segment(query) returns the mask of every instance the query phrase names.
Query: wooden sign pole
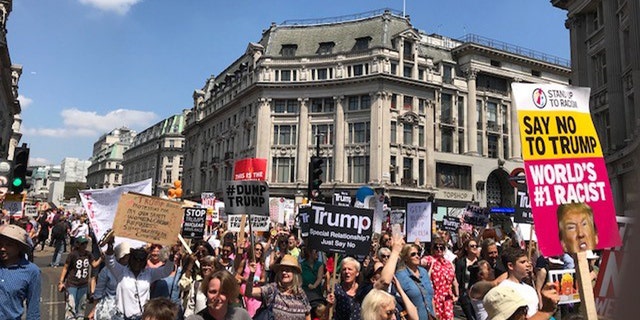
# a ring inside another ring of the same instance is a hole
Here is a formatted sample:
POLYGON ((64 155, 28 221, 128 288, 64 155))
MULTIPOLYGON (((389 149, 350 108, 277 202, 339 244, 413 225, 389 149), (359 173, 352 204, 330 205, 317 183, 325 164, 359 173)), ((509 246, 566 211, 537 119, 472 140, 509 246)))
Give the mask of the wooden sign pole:
MULTIPOLYGON (((531 225, 530 231, 529 238, 528 254, 528 259, 531 260, 531 258, 533 250, 533 239, 534 229, 534 225, 531 225)), ((532 263, 534 263, 533 261, 532 263)))
POLYGON ((245 230, 247 220, 247 216, 246 214, 242 214, 240 228, 237 240, 237 244, 236 248, 239 248, 244 245, 245 235, 244 228, 245 230))
POLYGON ((597 320, 598 318, 590 273, 589 268, 589 264, 587 258, 587 252, 579 252, 571 255, 576 263, 576 272, 579 288, 579 292, 581 299, 581 312, 587 320, 597 320))
POLYGON ((252 254, 250 258, 252 262, 256 263, 255 254, 255 240, 253 234, 252 227, 251 216, 249 213, 249 235, 251 250, 249 250, 252 254))
MULTIPOLYGON (((338 257, 338 253, 334 253, 334 263, 333 274, 330 279, 328 291, 329 294, 334 293, 335 285, 337 278, 338 273, 337 271, 338 257)), ((334 303, 329 310, 329 315, 328 319, 333 319, 333 314, 335 303, 334 301, 334 303)))

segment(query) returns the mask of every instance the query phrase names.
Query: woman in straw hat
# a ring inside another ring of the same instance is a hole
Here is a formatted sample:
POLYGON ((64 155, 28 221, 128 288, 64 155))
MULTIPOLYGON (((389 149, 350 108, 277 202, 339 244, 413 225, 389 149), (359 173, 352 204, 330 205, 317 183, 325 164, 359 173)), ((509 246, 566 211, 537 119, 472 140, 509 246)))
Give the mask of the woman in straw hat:
MULTIPOLYGON (((311 307, 307 297, 301 286, 301 270, 297 258, 291 255, 285 255, 279 264, 275 265, 274 269, 276 276, 276 282, 267 284, 258 288, 253 288, 253 282, 248 282, 244 294, 247 296, 262 300, 264 307, 272 310, 275 319, 284 320, 311 320, 310 313, 311 307)), ((250 273, 249 278, 253 278, 256 268, 256 262, 250 263, 250 273)))

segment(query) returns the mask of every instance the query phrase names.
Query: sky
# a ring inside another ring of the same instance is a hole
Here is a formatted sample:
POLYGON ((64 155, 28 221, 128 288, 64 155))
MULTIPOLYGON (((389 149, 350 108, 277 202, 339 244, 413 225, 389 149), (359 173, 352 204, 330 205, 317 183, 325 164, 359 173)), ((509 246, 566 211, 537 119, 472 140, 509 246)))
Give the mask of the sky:
MULTIPOLYGON (((279 24, 287 20, 326 18, 367 12, 384 8, 403 10, 403 0, 233 0, 14 0, 7 27, 8 45, 12 63, 24 66, 19 85, 23 136, 21 142, 30 145, 30 165, 59 164, 66 157, 88 160, 98 136, 125 125, 139 132, 161 120, 193 106, 193 90, 201 89, 209 76, 218 74, 245 52, 248 43, 260 40, 262 30, 267 29, 272 22, 279 24)), ((568 59, 570 55, 569 31, 563 26, 567 13, 552 6, 549 0, 406 0, 404 7, 414 27, 423 31, 458 38, 471 33, 568 59)))

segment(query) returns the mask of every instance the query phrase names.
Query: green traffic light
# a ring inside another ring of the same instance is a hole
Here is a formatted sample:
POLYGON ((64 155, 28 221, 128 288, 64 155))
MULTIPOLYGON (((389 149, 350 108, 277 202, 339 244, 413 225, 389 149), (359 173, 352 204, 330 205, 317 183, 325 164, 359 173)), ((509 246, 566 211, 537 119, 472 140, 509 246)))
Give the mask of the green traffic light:
POLYGON ((14 178, 12 182, 12 185, 15 187, 19 187, 23 185, 24 183, 24 181, 20 178, 14 178))

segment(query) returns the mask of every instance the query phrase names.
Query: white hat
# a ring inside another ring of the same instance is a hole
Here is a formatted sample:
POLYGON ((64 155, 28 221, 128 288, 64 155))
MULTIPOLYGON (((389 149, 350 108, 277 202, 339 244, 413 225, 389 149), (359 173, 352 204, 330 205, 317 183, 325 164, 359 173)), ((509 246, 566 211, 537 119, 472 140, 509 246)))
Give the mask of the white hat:
POLYGON ((26 251, 32 247, 28 243, 28 235, 26 231, 22 228, 16 225, 3 225, 0 229, 0 235, 15 241, 22 245, 26 251))
POLYGON ((121 259, 121 258, 130 253, 131 248, 129 244, 126 242, 122 242, 116 246, 114 250, 114 253, 117 260, 121 259))
POLYGON ((488 314, 488 319, 497 320, 506 320, 519 308, 527 305, 526 301, 514 288, 507 286, 497 286, 488 292, 483 299, 483 305, 488 314))

